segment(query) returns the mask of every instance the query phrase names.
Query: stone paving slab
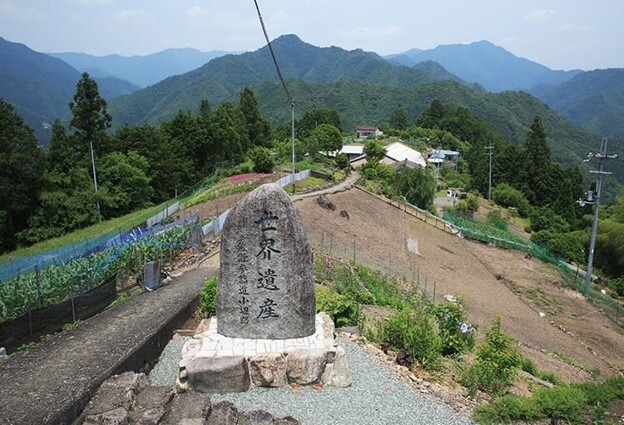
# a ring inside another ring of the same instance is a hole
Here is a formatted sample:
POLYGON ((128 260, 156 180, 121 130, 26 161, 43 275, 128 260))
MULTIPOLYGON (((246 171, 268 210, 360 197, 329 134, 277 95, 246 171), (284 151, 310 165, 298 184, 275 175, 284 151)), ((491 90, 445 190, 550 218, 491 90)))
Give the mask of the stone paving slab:
POLYGON ((275 340, 263 339, 229 338, 217 333, 217 318, 211 318, 208 329, 197 335, 184 346, 182 353, 183 358, 188 357, 244 356, 249 357, 259 354, 275 352, 286 352, 298 348, 311 349, 315 348, 324 349, 328 343, 333 343, 333 326, 329 330, 324 318, 325 316, 317 314, 315 319, 316 329, 314 334, 307 337, 300 338, 275 340), (331 337, 331 341, 326 340, 331 337), (328 336, 327 331, 331 332, 328 336))

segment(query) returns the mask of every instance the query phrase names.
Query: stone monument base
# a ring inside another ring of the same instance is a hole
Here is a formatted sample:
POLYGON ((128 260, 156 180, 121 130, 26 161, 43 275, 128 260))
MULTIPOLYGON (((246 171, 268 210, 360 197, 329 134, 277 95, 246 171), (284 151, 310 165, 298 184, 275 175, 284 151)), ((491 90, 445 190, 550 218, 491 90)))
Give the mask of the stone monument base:
POLYGON ((334 323, 326 313, 318 313, 316 317, 316 331, 313 335, 303 338, 276 340, 232 338, 223 336, 217 333, 217 318, 212 318, 206 331, 196 334, 193 340, 187 342, 183 347, 179 374, 176 385, 179 392, 192 391, 212 393, 241 392, 249 390, 252 386, 261 387, 279 387, 292 384, 303 385, 312 385, 319 384, 337 387, 347 387, 351 385, 352 379, 344 349, 337 345, 334 338, 334 323))

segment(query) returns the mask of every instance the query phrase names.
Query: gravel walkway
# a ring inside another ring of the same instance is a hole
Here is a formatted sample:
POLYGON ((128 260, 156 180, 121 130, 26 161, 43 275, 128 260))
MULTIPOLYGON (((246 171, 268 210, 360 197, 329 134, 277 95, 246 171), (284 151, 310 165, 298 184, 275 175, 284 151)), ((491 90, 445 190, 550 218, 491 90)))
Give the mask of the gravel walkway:
MULTIPOLYGON (((213 402, 224 400, 232 401, 238 409, 246 412, 258 409, 266 410, 277 417, 293 416, 305 425, 354 424, 362 425, 391 424, 475 424, 468 418, 455 412, 448 406, 430 401, 418 393, 406 383, 396 379, 395 372, 382 364, 379 359, 348 339, 337 337, 338 344, 345 349, 353 377, 353 385, 348 388, 338 388, 326 387, 321 390, 305 388, 294 392, 290 387, 278 388, 254 388, 244 393, 216 394, 210 395, 213 402)), ((175 380, 182 345, 189 338, 179 338, 171 341, 163 353, 159 362, 149 375, 153 385, 171 385, 175 380)))

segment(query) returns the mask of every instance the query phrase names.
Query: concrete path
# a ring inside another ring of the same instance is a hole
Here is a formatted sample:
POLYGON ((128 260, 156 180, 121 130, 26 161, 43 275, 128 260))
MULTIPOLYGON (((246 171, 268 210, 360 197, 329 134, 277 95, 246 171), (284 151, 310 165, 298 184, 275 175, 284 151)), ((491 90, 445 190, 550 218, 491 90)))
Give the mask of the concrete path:
POLYGON ((197 306, 199 292, 203 287, 206 278, 218 271, 213 267, 191 269, 164 286, 152 292, 141 294, 118 306, 110 308, 87 320, 75 329, 60 333, 22 354, 0 362, 0 424, 28 425, 39 424, 70 424, 75 420, 104 380, 115 374, 130 370, 138 371, 148 364, 155 362, 162 350, 170 340, 175 329, 181 327, 197 306))
POLYGON ((306 193, 291 195, 291 199, 296 202, 296 201, 310 197, 320 196, 320 195, 340 192, 351 189, 360 179, 361 175, 353 170, 349 176, 348 176, 342 181, 334 185, 327 188, 316 191, 306 193))

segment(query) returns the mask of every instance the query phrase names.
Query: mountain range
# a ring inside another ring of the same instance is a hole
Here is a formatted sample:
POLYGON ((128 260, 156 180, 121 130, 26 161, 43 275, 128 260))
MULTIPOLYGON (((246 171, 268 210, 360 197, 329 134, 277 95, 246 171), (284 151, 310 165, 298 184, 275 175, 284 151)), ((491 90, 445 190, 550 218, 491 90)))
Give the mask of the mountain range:
MULTIPOLYGON (((72 116, 68 106, 71 101, 76 90, 76 85, 82 74, 77 70, 63 61, 48 55, 34 51, 22 44, 8 41, 0 37, 0 96, 15 106, 16 112, 34 129, 39 141, 44 142, 49 139, 51 125, 56 118, 66 121, 72 116)), ((113 77, 95 78, 102 97, 109 99, 135 91, 138 87, 125 80, 113 77)))
POLYGON ((83 53, 68 52, 54 53, 48 54, 62 60, 81 72, 88 72, 91 77, 98 78, 114 77, 128 81, 138 87, 143 88, 163 80, 170 76, 183 74, 199 67, 216 57, 222 56, 232 52, 218 51, 204 52, 189 48, 182 49, 171 49, 144 56, 138 56, 126 57, 118 55, 94 56, 83 53))
POLYGON ((524 58, 517 57, 506 50, 487 41, 484 40, 468 44, 442 45, 429 50, 412 49, 401 54, 385 56, 387 60, 394 64, 412 66, 425 61, 432 61, 438 63, 447 70, 468 82, 477 83, 492 92, 500 92, 510 90, 529 90, 538 85, 556 85, 567 81, 583 71, 578 70, 566 71, 554 70, 524 58))
MULTIPOLYGON (((427 90, 432 94, 454 104, 483 110, 487 109, 473 103, 487 104, 503 97, 524 101, 523 107, 510 105, 508 110, 529 108, 527 101, 540 110, 545 107, 535 97, 540 99, 570 122, 601 135, 624 136, 624 125, 619 123, 624 102, 624 70, 556 71, 526 59, 517 57, 502 48, 485 41, 462 45, 441 46, 430 50, 413 49, 402 54, 383 57, 360 49, 349 51, 334 46, 322 48, 305 43, 293 35, 285 35, 272 42, 281 70, 289 85, 304 90, 295 96, 299 114, 307 107, 335 107, 349 126, 364 123, 383 123, 393 108, 402 107, 409 110, 413 120, 424 106, 421 99, 432 97, 405 98, 405 94, 427 90), (384 94, 393 92, 401 87, 394 101, 384 94), (529 91, 534 97, 520 94, 517 90, 529 91)), ((70 115, 68 106, 82 71, 88 72, 98 83, 101 93, 108 101, 115 125, 149 123, 155 124, 171 118, 180 110, 197 110, 200 100, 207 99, 213 107, 227 100, 236 102, 241 89, 247 85, 267 95, 260 103, 261 109, 274 124, 281 124, 290 112, 284 113, 277 105, 270 107, 280 95, 277 75, 267 47, 241 54, 218 51, 204 53, 191 49, 172 49, 147 56, 124 57, 116 55, 98 57, 75 53, 56 53, 48 55, 33 51, 22 44, 12 43, 0 38, 0 96, 12 103, 45 144, 45 130, 55 118, 67 120, 70 115)), ((501 124, 501 134, 516 140, 523 137, 528 121, 501 124)), ((489 122, 497 120, 497 113, 483 118, 489 122)))

